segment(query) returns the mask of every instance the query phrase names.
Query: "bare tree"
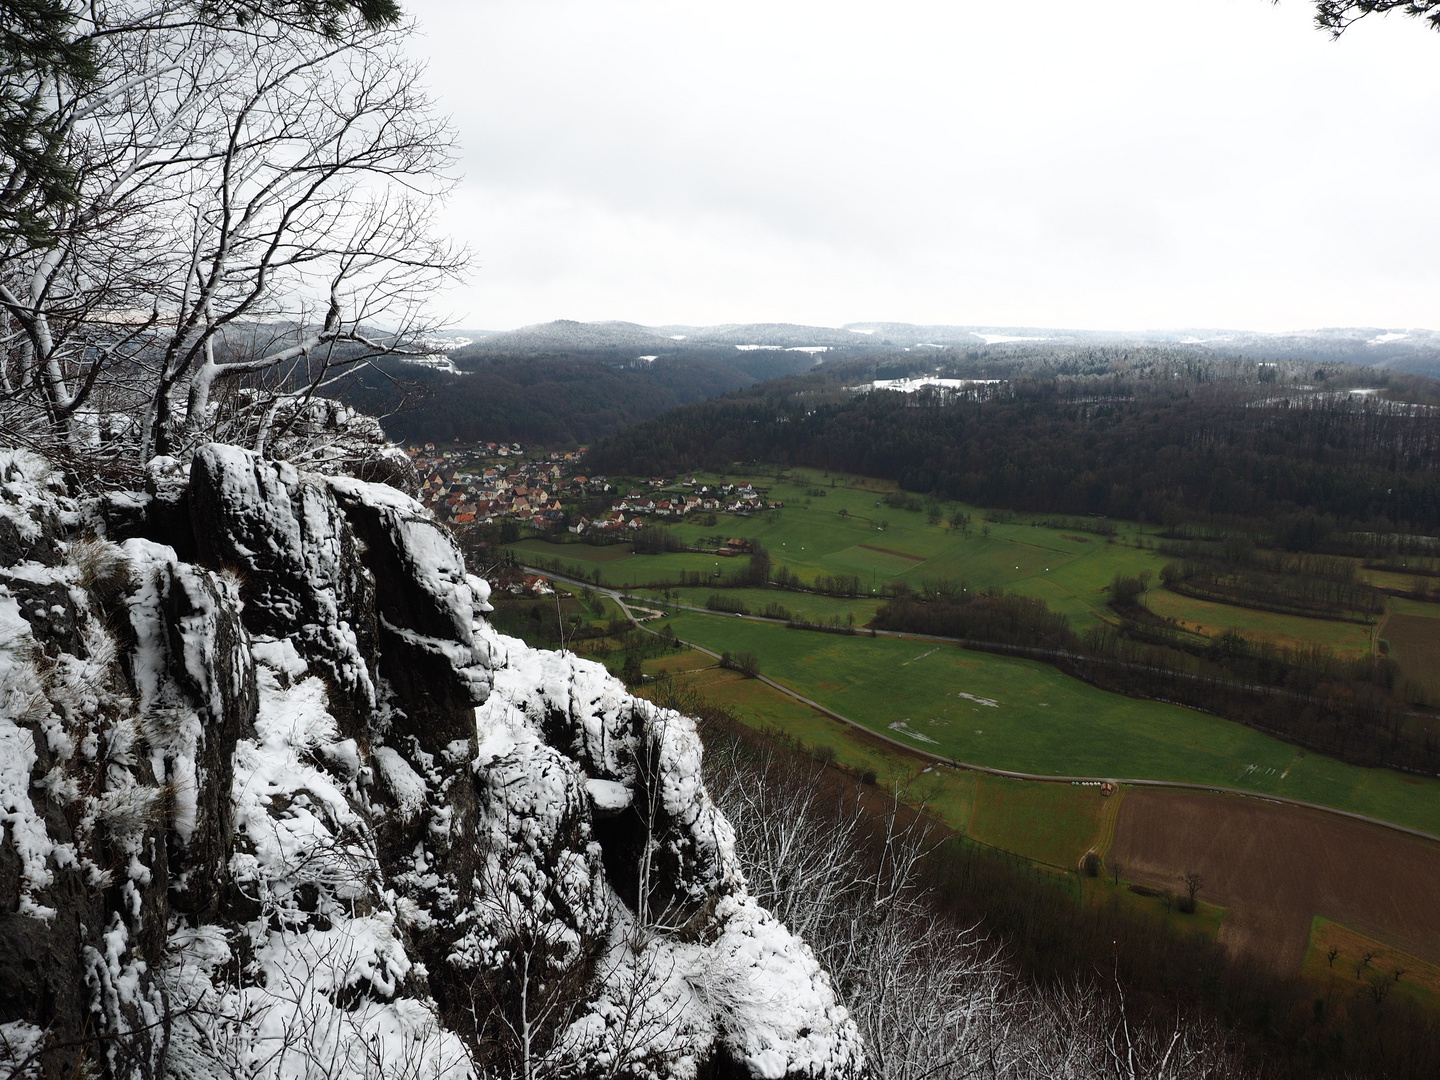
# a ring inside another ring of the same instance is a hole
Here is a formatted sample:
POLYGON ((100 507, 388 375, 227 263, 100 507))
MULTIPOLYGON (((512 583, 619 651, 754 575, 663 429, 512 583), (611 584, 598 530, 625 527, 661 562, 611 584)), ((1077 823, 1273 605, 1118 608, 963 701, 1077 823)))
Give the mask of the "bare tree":
POLYGON ((1183 880, 1187 891, 1187 895, 1182 909, 1188 912, 1194 912, 1197 907, 1197 895, 1206 883, 1204 877, 1196 871, 1189 871, 1184 875, 1183 880))
POLYGON ((256 15, 242 22, 201 10, 190 0, 125 0, 105 6, 75 5, 74 39, 89 44, 96 74, 85 82, 51 78, 46 97, 66 167, 75 178, 74 204, 57 209, 53 229, 0 237, 0 304, 6 320, 0 389, 8 420, 23 421, 34 435, 71 446, 114 438, 142 460, 215 435, 223 418, 264 443, 277 421, 277 401, 304 401, 343 369, 385 352, 420 349, 422 304, 441 278, 458 270, 462 257, 436 236, 433 217, 448 186, 450 133, 420 88, 420 70, 401 50, 407 28, 340 18, 325 37, 305 23, 256 15), (246 379, 262 391, 225 416, 214 407, 215 388, 246 379), (129 418, 111 431, 95 415, 106 410, 129 418))

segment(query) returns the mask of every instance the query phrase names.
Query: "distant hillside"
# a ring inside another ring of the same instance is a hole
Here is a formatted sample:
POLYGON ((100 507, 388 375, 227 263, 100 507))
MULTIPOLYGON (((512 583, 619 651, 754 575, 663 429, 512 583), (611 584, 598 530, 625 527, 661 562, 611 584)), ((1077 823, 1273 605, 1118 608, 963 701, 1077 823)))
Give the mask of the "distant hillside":
POLYGON ((427 441, 506 439, 561 445, 592 443, 671 409, 806 371, 819 363, 837 372, 854 363, 873 365, 877 378, 963 361, 972 374, 1025 357, 1027 363, 1078 371, 1107 350, 1159 349, 1199 367, 1233 360, 1298 362, 1302 367, 1339 363, 1440 377, 1440 332, 1413 329, 1349 328, 1280 335, 1228 330, 1185 329, 1138 334, 1027 327, 854 323, 838 328, 779 323, 650 326, 620 321, 592 323, 561 320, 503 332, 464 330, 441 336, 455 345, 441 363, 386 360, 341 393, 348 403, 383 416, 392 438, 427 441))
POLYGON ((882 323, 848 323, 843 330, 867 339, 877 347, 977 346, 987 344, 1031 343, 1057 347, 1124 345, 1148 345, 1186 348, 1203 355, 1223 356, 1236 355, 1265 360, 1299 360, 1340 363, 1397 370, 1440 377, 1440 332, 1415 328, 1387 329, 1375 327, 1325 329, 1272 334, 1238 330, 1196 328, 1134 332, 1076 330, 1038 327, 930 325, 882 323))
POLYGON ((345 402, 381 418, 388 435, 400 441, 473 441, 501 439, 560 446, 591 444, 624 428, 684 404, 698 402, 811 367, 816 362, 810 353, 690 349, 648 360, 612 351, 581 348, 500 352, 477 344, 450 352, 451 369, 425 366, 389 359, 362 373, 340 392, 345 402))
POLYGON ((1323 362, 1206 358, 1187 348, 1047 348, 1035 343, 852 360, 759 386, 724 399, 683 407, 623 431, 596 448, 594 469, 611 474, 663 474, 762 462, 800 465, 891 479, 909 491, 1013 510, 1103 515, 1150 521, 1268 521, 1279 531, 1303 521, 1312 541, 1332 527, 1431 532, 1440 528, 1440 384, 1425 378, 1323 362))
POLYGON ((943 346, 972 347, 1000 344, 1028 343, 1060 348, 1123 345, 1181 347, 1209 357, 1239 355, 1255 359, 1335 362, 1397 370, 1440 377, 1440 332, 1417 328, 1350 327, 1272 333, 1216 328, 1183 328, 1129 332, 1027 326, 930 324, 891 322, 853 322, 837 328, 783 323, 728 324, 705 327, 682 325, 651 326, 619 321, 592 323, 560 320, 504 332, 464 331, 457 334, 473 351, 489 353, 584 350, 640 355, 684 353, 696 347, 729 346, 741 352, 812 348, 820 355, 943 346))

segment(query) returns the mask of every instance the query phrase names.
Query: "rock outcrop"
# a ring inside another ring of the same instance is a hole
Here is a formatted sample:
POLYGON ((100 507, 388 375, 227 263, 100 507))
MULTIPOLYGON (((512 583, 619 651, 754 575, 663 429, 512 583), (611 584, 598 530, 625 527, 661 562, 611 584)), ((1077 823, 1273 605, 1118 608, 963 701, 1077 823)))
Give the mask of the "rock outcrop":
POLYGON ((691 719, 632 697, 599 665, 502 637, 484 620, 489 586, 469 574, 451 537, 408 495, 377 483, 305 472, 233 447, 207 445, 186 469, 167 459, 152 464, 146 490, 79 502, 37 456, 0 451, 0 812, 0 1068, 47 1076, 87 1068, 111 1076, 267 1076, 842 1077, 864 1072, 858 1033, 810 950, 749 897, 729 826, 700 779, 701 744, 691 719))

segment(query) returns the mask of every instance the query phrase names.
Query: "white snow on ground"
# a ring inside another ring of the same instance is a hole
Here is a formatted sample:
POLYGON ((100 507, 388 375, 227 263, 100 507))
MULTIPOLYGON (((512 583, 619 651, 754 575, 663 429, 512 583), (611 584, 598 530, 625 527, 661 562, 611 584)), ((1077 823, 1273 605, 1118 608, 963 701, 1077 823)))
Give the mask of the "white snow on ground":
POLYGON ((0 821, 21 860, 20 913, 34 918, 51 919, 56 911, 35 901, 35 893, 51 884, 53 876, 47 864, 57 847, 49 837, 43 816, 36 811, 29 794, 31 773, 37 760, 33 731, 18 725, 16 719, 50 713, 33 660, 38 647, 14 597, 0 585, 0 821))
POLYGON ((16 449, 0 449, 0 517, 6 518, 13 525, 22 541, 32 543, 42 535, 39 519, 59 511, 52 489, 63 488, 63 483, 45 459, 28 451, 16 449))
POLYGON ((931 744, 938 745, 937 740, 931 738, 919 732, 917 732, 909 728, 908 721, 903 720, 892 723, 888 725, 890 729, 919 741, 931 744))
POLYGON ((737 350, 744 351, 769 350, 778 351, 782 350, 786 347, 779 345, 744 344, 742 345, 736 345, 737 350))
POLYGON ((39 1060, 31 1060, 31 1055, 41 1048, 45 1041, 46 1031, 40 1027, 22 1020, 0 1023, 0 1072, 17 1080, 28 1080, 39 1075, 39 1060), (19 1071, 23 1062, 26 1066, 23 1071, 19 1071))
POLYGON ((997 700, 977 696, 964 692, 957 692, 958 697, 989 707, 998 707, 999 704, 997 700))
MULTIPOLYGON (((672 1076, 691 1076, 713 1031, 756 1076, 843 1075, 864 1056, 858 1035, 811 950, 748 896, 730 824, 716 808, 702 782, 700 741, 692 719, 633 697, 601 665, 569 655, 538 651, 478 623, 476 633, 490 638, 495 669, 492 696, 477 710, 478 742, 476 773, 494 790, 510 791, 545 782, 559 806, 571 798, 564 769, 537 756, 542 723, 557 715, 570 717, 577 733, 573 751, 591 775, 578 775, 590 797, 611 806, 634 800, 641 760, 658 774, 659 801, 672 833, 661 842, 678 844, 692 879, 682 882, 694 901, 714 903, 707 931, 696 942, 634 934, 630 913, 607 891, 612 945, 602 970, 601 991, 590 1012, 567 1030, 565 1042, 571 1052, 601 1072, 618 1059, 632 1060, 652 1052, 671 1059, 672 1076), (528 779, 513 771, 529 761, 528 779)), ((538 831, 544 836, 559 821, 554 811, 542 815, 538 831)))
POLYGON ((1370 345, 1379 345, 1401 340, 1406 339, 1410 334, 1402 332, 1387 332, 1370 339, 1366 343, 1370 345))
POLYGON ((670 1057, 670 1074, 681 1079, 697 1075, 697 1051, 717 1036, 755 1076, 776 1080, 787 1075, 852 1075, 858 1072, 863 1056, 846 1008, 837 1004, 828 978, 809 949, 749 896, 732 894, 719 900, 713 917, 722 928, 717 939, 707 944, 653 936, 637 929, 618 899, 610 895, 618 913, 600 973, 601 991, 590 1012, 569 1026, 561 1040, 564 1053, 592 1073, 607 1073, 617 1062, 639 1064, 651 1056, 670 1057))
POLYGON ((633 804, 633 792, 623 784, 613 781, 598 779, 586 779, 584 786, 594 808, 599 812, 619 812, 633 804))
POLYGON ((973 335, 982 339, 988 345, 1000 343, 1006 343, 1028 341, 1042 341, 1050 339, 1042 336, 1024 336, 997 334, 988 334, 971 331, 973 335))
MULTIPOLYGON (((337 741, 338 725, 329 712, 324 683, 309 673, 289 642, 265 640, 256 647, 259 706, 255 730, 237 744, 233 788, 237 850, 231 866, 237 885, 261 906, 261 916, 238 931, 249 940, 251 960, 237 976, 232 942, 220 927, 182 928, 173 936, 166 977, 173 999, 194 1008, 179 1008, 171 1054, 178 1078, 197 1080, 226 1070, 263 1080, 357 1077, 457 1080, 474 1076, 462 1042, 440 1027, 433 1002, 405 995, 406 980, 417 970, 398 931, 394 895, 379 890, 382 877, 367 821, 357 810, 358 787, 316 765, 317 759, 345 762, 356 757, 352 740, 337 741)), ((424 802, 424 784, 392 749, 377 747, 375 763, 393 789, 424 802)))
POLYGON ((904 393, 913 393, 925 388, 962 389, 969 386, 999 384, 1002 380, 995 379, 955 379, 932 376, 925 376, 916 378, 902 378, 886 380, 875 380, 870 383, 846 388, 854 391, 889 390, 904 393))
POLYGON ((398 806, 403 820, 408 824, 416 819, 426 806, 427 790, 424 779, 416 773, 397 751, 387 746, 378 746, 373 749, 372 755, 378 775, 398 806))

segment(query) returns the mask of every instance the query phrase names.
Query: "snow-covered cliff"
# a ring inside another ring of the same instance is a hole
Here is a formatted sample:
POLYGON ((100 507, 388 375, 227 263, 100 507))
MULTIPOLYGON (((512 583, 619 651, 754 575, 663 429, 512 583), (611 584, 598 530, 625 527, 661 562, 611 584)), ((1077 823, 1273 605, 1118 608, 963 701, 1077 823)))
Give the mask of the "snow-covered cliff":
POLYGON ((0 1070, 59 1075, 83 1063, 109 1076, 400 1077, 847 1077, 864 1072, 861 1040, 812 952, 748 895, 728 824, 700 780, 701 742, 691 719, 632 697, 598 665, 500 636, 484 621, 488 586, 468 573, 453 540, 416 501, 388 486, 313 474, 225 445, 205 446, 189 465, 157 458, 142 491, 79 499, 41 457, 0 450, 0 1070))

